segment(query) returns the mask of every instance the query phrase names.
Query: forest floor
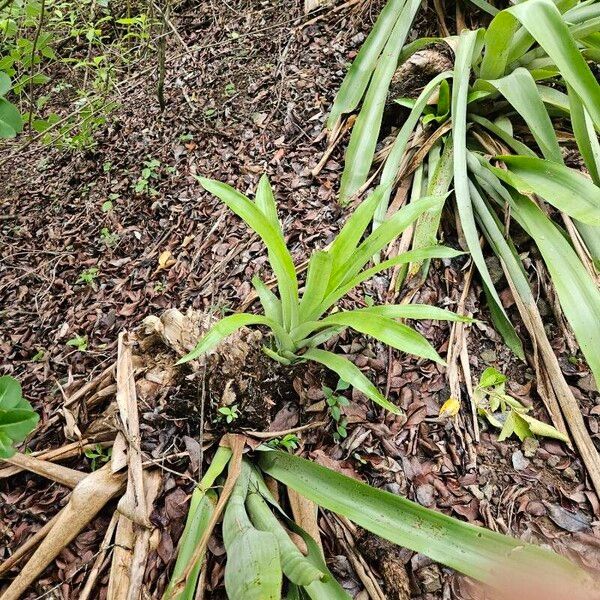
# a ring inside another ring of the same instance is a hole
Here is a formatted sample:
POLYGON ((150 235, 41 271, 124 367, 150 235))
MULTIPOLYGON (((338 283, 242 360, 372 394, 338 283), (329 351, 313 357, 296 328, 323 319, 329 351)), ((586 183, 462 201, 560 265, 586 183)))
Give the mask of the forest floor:
MULTIPOLYGON (((166 109, 161 112, 156 97, 156 66, 145 64, 118 87, 121 105, 98 134, 93 150, 74 152, 33 143, 17 153, 22 140, 5 145, 0 152, 0 350, 3 372, 16 376, 43 419, 26 448, 36 452, 60 447, 89 434, 89 425, 108 418, 109 395, 88 406, 82 394, 76 410, 65 411, 65 404, 74 393, 115 363, 119 332, 138 329, 145 318, 173 308, 216 312, 239 309, 251 291, 250 278, 267 270, 262 244, 222 204, 201 189, 194 176, 203 175, 226 182, 251 195, 261 174, 267 172, 274 187, 286 238, 296 261, 301 263, 313 248, 326 246, 351 210, 336 203, 345 139, 316 176, 310 175, 328 145, 323 131, 327 113, 347 67, 377 15, 379 2, 344 3, 305 16, 301 2, 232 0, 181 9, 171 20, 178 33, 169 40, 165 89, 166 109), (151 160, 149 185, 137 193, 134 189, 151 160), (86 348, 66 343, 86 335, 86 348)), ((274 409, 269 428, 275 432, 318 420, 326 424, 300 433, 300 453, 322 464, 470 522, 550 546, 594 568, 600 568, 600 507, 577 454, 554 440, 497 442, 497 433, 482 427, 478 442, 466 390, 461 417, 456 420, 437 416, 449 393, 445 368, 386 348, 360 336, 346 334, 335 340, 338 351, 346 354, 406 412, 402 418, 381 412, 355 392, 347 409, 348 437, 335 441, 321 386, 337 383, 318 370, 296 370, 289 378, 290 399, 274 409)), ((163 483, 151 517, 160 539, 150 555, 144 583, 149 598, 160 598, 184 523, 190 492, 202 466, 200 457, 222 426, 208 405, 206 423, 200 422, 196 385, 180 379, 159 393, 140 390, 143 450, 162 467, 163 483)), ((63 506, 69 489, 33 474, 0 468, 0 562, 8 557, 63 506)), ((477 280, 466 297, 466 310, 479 320, 468 335, 469 362, 475 381, 488 365, 509 375, 508 390, 546 420, 530 367, 512 356, 492 327, 477 280)), ((44 572, 23 598, 78 598, 114 510, 110 503, 44 572)), ((466 581, 419 555, 400 549, 395 552, 361 537, 354 549, 378 575, 390 559, 406 566, 412 598, 469 598, 466 581)), ((538 300, 557 354, 595 440, 600 446, 600 412, 591 376, 553 316, 553 300, 541 284, 538 300)), ((462 293, 468 266, 465 258, 435 262, 415 300, 455 310, 462 293)), ((330 567, 354 597, 365 588, 326 515, 322 517, 323 541, 330 567)), ((355 306, 388 301, 389 277, 384 274, 356 289, 346 301, 355 306)), ((222 548, 216 541, 210 548, 207 588, 213 598, 222 597, 222 548)), ((448 351, 449 324, 424 322, 416 326, 443 355, 448 351)), ((436 32, 436 12, 425 10, 414 35, 436 32)), ((75 469, 90 472, 92 459, 81 454, 62 463, 75 469)), ((108 573, 104 570, 93 598, 105 598, 108 573)), ((459 247, 451 225, 445 243, 459 247)), ((402 597, 384 580, 387 598, 402 597)), ((503 299, 512 309, 507 283, 503 299)))

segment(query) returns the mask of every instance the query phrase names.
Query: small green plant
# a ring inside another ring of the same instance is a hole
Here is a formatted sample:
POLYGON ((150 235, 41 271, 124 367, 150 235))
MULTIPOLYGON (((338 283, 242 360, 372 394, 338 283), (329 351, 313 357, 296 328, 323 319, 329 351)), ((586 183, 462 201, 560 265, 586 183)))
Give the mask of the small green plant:
POLYGON ((119 235, 115 233, 110 231, 106 226, 101 229, 100 235, 101 241, 105 244, 107 248, 114 248, 118 244, 119 240, 119 235))
POLYGON ((23 123, 22 118, 17 108, 4 97, 12 88, 10 76, 0 70, 0 139, 12 138, 22 131, 23 127, 23 123))
POLYGON ((154 196, 157 192, 151 185, 151 181, 158 179, 159 175, 158 170, 161 164, 159 160, 153 159, 144 161, 144 166, 140 175, 134 187, 134 191, 137 193, 148 193, 154 196))
POLYGON ((172 576, 162 600, 193 600, 201 570, 206 568, 204 559, 208 540, 223 509, 222 528, 223 540, 227 556, 224 575, 225 590, 230 600, 253 599, 309 598, 313 600, 350 600, 350 596, 337 581, 328 568, 321 550, 314 539, 287 515, 263 480, 267 474, 278 487, 279 497, 283 497, 286 490, 293 490, 322 508, 345 517, 359 526, 393 543, 424 554, 430 558, 473 578, 497 587, 503 584, 497 573, 503 569, 530 580, 537 573, 547 577, 553 572, 562 581, 568 581, 575 585, 592 584, 581 569, 553 552, 465 522, 419 505, 398 495, 383 491, 290 453, 260 446, 252 458, 234 458, 230 449, 222 444, 218 449, 203 478, 193 492, 185 528, 178 546, 178 555, 172 576), (300 536, 306 545, 306 553, 301 553, 290 537, 290 531, 300 536), (230 480, 234 484, 229 498, 218 499, 219 490, 226 488, 230 480), (229 463, 229 473, 225 486, 219 480, 229 463))
POLYGON ((347 437, 347 420, 343 414, 343 408, 349 405, 349 400, 345 397, 337 393, 338 392, 347 390, 350 386, 347 382, 340 380, 334 390, 327 386, 322 387, 325 396, 329 414, 334 423, 335 429, 334 438, 337 442, 347 437))
POLYGON ((39 421, 39 417, 27 400, 23 398, 21 386, 17 380, 10 376, 1 376, 0 381, 0 458, 10 458, 15 452, 14 445, 24 440, 33 430, 39 421))
POLYGON ((88 347, 88 340, 87 335, 81 336, 77 334, 66 342, 66 345, 74 348, 80 352, 85 352, 88 347))
POLYGON ((93 449, 88 449, 84 450, 84 454, 91 462, 91 470, 94 471, 99 467, 106 463, 110 460, 112 453, 112 447, 104 448, 100 444, 96 444, 93 449))
POLYGON ((239 418, 240 414, 236 404, 230 406, 220 407, 218 410, 218 412, 226 422, 228 425, 234 421, 239 418))
POLYGON ((269 441, 266 445, 271 448, 276 449, 283 449, 292 452, 298 448, 299 444, 299 438, 294 434, 287 434, 280 438, 275 438, 269 441))
POLYGON ((384 396, 351 361, 334 353, 317 348, 330 338, 348 328, 373 337, 399 350, 442 363, 441 358, 424 336, 396 319, 435 319, 457 321, 470 321, 445 309, 419 304, 374 306, 350 311, 332 310, 336 303, 356 286, 383 270, 419 259, 442 257, 451 258, 460 255, 458 251, 442 246, 433 246, 402 254, 370 268, 365 268, 371 258, 393 240, 421 214, 438 206, 441 201, 439 197, 426 197, 401 209, 385 224, 360 243, 384 190, 379 188, 355 210, 328 249, 313 252, 309 262, 303 294, 300 298, 297 272, 283 235, 272 190, 267 177, 260 178, 254 202, 228 185, 204 178, 199 179, 204 188, 218 197, 259 235, 267 248, 270 263, 277 280, 279 298, 256 275, 252 281, 265 314, 238 313, 223 318, 200 340, 194 350, 180 360, 179 364, 192 360, 211 350, 226 337, 243 326, 264 325, 272 332, 272 343, 262 347, 267 355, 285 365, 311 360, 324 365, 376 403, 397 414, 401 411, 384 396))
POLYGON ((99 269, 96 267, 89 267, 82 272, 79 276, 76 282, 78 284, 82 283, 88 285, 93 285, 95 281, 99 275, 99 269))
POLYGON ((535 436, 554 438, 565 442, 569 441, 568 437, 552 426, 536 419, 529 415, 530 409, 506 393, 506 385, 507 377, 492 367, 488 367, 482 374, 479 382, 474 391, 474 398, 479 414, 485 417, 492 426, 501 430, 497 441, 504 441, 514 434, 522 441, 529 437, 535 436))
POLYGON ((31 361, 34 362, 39 362, 43 361, 46 355, 46 353, 44 349, 40 349, 32 356, 31 361))

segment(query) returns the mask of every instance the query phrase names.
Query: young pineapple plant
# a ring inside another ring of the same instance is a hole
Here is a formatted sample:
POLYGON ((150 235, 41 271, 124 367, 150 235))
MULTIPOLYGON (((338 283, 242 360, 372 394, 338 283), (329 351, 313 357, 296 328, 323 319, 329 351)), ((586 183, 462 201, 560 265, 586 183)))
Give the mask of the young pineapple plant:
POLYGON ((417 304, 375 306, 353 310, 338 310, 336 305, 350 290, 385 269, 419 260, 456 257, 461 253, 451 248, 434 245, 407 252, 368 268, 371 259, 424 213, 438 208, 442 200, 440 196, 424 197, 398 211, 389 221, 362 240, 386 189, 380 187, 354 211, 336 238, 327 249, 314 251, 310 257, 305 282, 301 290, 296 268, 285 241, 272 190, 267 177, 263 176, 260 180, 254 202, 226 184, 207 179, 199 179, 204 188, 219 198, 253 230, 259 235, 267 248, 269 261, 277 282, 277 295, 256 275, 252 281, 263 310, 262 314, 238 313, 222 318, 202 337, 192 352, 183 357, 178 363, 185 363, 209 352, 234 332, 245 326, 258 325, 266 327, 271 333, 270 343, 261 347, 265 354, 282 365, 294 365, 306 361, 314 361, 331 370, 374 402, 394 413, 400 412, 353 363, 344 357, 320 347, 333 336, 348 328, 372 337, 398 350, 441 363, 443 358, 419 332, 399 321, 407 319, 469 320, 445 309, 417 304))
POLYGON ((226 554, 224 585, 229 600, 278 600, 282 599, 349 600, 350 596, 330 573, 320 547, 286 512, 286 489, 292 490, 313 501, 320 507, 347 518, 366 530, 403 547, 422 553, 440 563, 494 587, 504 587, 500 573, 510 573, 514 581, 529 582, 533 589, 545 583, 592 589, 587 574, 567 560, 548 550, 467 523, 427 508, 391 493, 383 491, 289 453, 262 446, 252 455, 242 456, 244 441, 240 436, 228 436, 222 440, 204 477, 193 493, 185 530, 179 543, 177 561, 162 600, 193 600, 196 596, 202 570, 209 570, 207 547, 209 538, 216 534, 215 525, 222 515, 222 533, 226 554), (279 503, 263 480, 268 475, 277 487, 279 503))

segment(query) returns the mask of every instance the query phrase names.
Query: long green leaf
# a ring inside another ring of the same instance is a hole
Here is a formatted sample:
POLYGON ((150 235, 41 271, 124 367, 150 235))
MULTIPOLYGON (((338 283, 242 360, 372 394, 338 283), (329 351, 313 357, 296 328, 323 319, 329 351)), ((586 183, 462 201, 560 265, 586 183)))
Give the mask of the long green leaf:
POLYGON ((584 579, 583 571, 565 559, 551 552, 510 537, 475 526, 426 508, 399 496, 372 487, 297 456, 277 451, 265 451, 260 454, 260 466, 268 474, 323 507, 349 519, 358 525, 396 544, 426 555, 432 559, 476 579, 489 583, 497 583, 498 570, 509 565, 519 569, 521 574, 529 569, 534 573, 546 568, 555 574, 584 579))
MULTIPOLYGON (((226 317, 216 323, 201 339, 193 350, 179 360, 176 364, 183 364, 197 358, 213 349, 224 339, 242 327, 250 325, 264 325, 272 329, 278 338, 282 341, 289 340, 289 337, 279 324, 264 316, 245 313, 238 313, 226 317)), ((286 344, 288 350, 291 346, 291 342, 286 344)))
POLYGON ((346 154, 339 195, 340 202, 345 203, 366 182, 373 158, 376 146, 390 83, 396 70, 399 56, 411 27, 415 16, 421 4, 421 0, 407 0, 380 57, 365 97, 362 108, 355 122, 346 154))
POLYGON ((390 0, 385 5, 367 38, 363 43, 359 52, 345 77, 335 98, 327 123, 327 128, 332 129, 342 114, 353 111, 358 105, 368 85, 380 55, 398 19, 402 14, 406 0, 390 0))
MULTIPOLYGON (((275 227, 261 209, 246 197, 227 184, 204 178, 198 178, 204 189, 216 196, 222 201, 236 214, 243 219, 250 228, 256 232, 263 241, 268 249, 269 261, 277 279, 282 305, 282 311, 285 324, 289 327, 293 327, 297 320, 298 290, 297 277, 293 261, 279 229, 275 227)), ((262 205, 268 213, 272 213, 272 208, 269 207, 268 193, 264 184, 261 189, 262 205)))
POLYGON ((581 98, 596 126, 600 126, 600 87, 579 49, 559 11, 552 0, 526 0, 507 9, 506 10, 516 17, 552 59, 563 77, 573 88, 581 98))
POLYGON ((314 348, 310 348, 302 355, 305 359, 314 361, 324 365, 329 369, 333 371, 342 379, 364 394, 369 399, 395 414, 401 414, 400 409, 388 400, 381 393, 352 362, 345 358, 330 352, 314 348))
POLYGON ((419 120, 428 101, 442 82, 452 77, 452 72, 448 71, 440 74, 433 78, 424 88, 417 99, 408 116, 395 139, 384 166, 381 177, 381 183, 384 187, 380 203, 375 212, 373 220, 373 228, 378 227, 384 219, 388 208, 391 191, 394 181, 398 173, 408 142, 413 131, 419 120))
POLYGON ((316 313, 319 316, 323 314, 351 290, 380 272, 389 268, 400 265, 437 258, 454 258, 465 253, 445 246, 431 246, 408 251, 393 258, 389 259, 361 272, 357 275, 341 284, 326 296, 316 313))
POLYGON ((331 274, 333 261, 330 253, 325 251, 319 251, 313 253, 309 261, 305 290, 303 294, 299 309, 299 319, 300 323, 315 317, 315 313, 322 301, 327 291, 329 280, 331 274))
POLYGON ((434 197, 428 196, 406 206, 401 209, 368 236, 366 240, 358 247, 352 256, 348 258, 345 264, 340 265, 331 276, 328 292, 332 292, 336 288, 354 278, 374 255, 378 254, 386 245, 401 233, 425 211, 439 207, 444 199, 440 197, 434 197))
POLYGON ((404 352, 445 364, 437 352, 421 334, 409 327, 393 320, 374 311, 358 311, 346 311, 335 313, 327 317, 320 322, 320 326, 338 326, 349 327, 357 331, 373 337, 390 346, 404 352))
POLYGON ((515 217, 536 243, 547 267, 564 313, 572 328, 581 349, 593 373, 597 385, 600 385, 600 347, 598 343, 600 336, 600 291, 584 267, 576 253, 558 228, 552 223, 535 203, 520 195, 512 194, 514 201, 511 208, 515 217))
POLYGON ((539 146, 544 157, 561 165, 563 161, 561 152, 552 123, 543 102, 540 97, 534 80, 529 71, 523 68, 517 68, 510 74, 500 79, 492 80, 487 82, 502 94, 525 121, 539 146))
POLYGON ((540 196, 563 212, 584 223, 592 225, 600 225, 600 188, 579 172, 562 165, 537 158, 517 156, 498 156, 508 167, 509 171, 493 168, 493 172, 499 177, 517 189, 520 193, 528 195, 534 193, 540 196))
POLYGON ((463 31, 460 38, 455 60, 454 81, 452 100, 453 133, 454 145, 454 180, 456 201, 461 225, 469 251, 484 283, 488 288, 492 299, 495 303, 499 312, 506 314, 491 279, 479 242, 479 234, 476 226, 470 194, 469 181, 467 170, 467 143, 466 139, 467 127, 466 123, 470 68, 477 42, 478 32, 474 31, 463 31))

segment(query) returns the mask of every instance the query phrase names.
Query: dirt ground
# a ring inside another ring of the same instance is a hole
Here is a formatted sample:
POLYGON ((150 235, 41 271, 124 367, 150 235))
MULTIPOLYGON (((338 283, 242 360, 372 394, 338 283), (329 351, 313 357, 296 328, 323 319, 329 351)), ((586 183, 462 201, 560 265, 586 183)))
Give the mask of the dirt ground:
MULTIPOLYGON (((240 308, 250 291, 250 278, 256 273, 268 274, 263 247, 238 218, 201 189, 195 174, 223 180, 245 193, 252 193, 261 174, 267 172, 274 187, 287 240, 298 263, 314 248, 328 244, 350 211, 335 202, 343 160, 343 146, 335 150, 317 177, 310 175, 326 147, 322 126, 343 74, 377 15, 381 3, 361 2, 305 16, 300 0, 231 0, 222 3, 204 2, 184 8, 173 20, 181 39, 171 38, 167 57, 166 110, 161 112, 155 95, 155 70, 151 63, 120 87, 122 105, 98 136, 96 148, 79 154, 33 144, 16 155, 14 142, 0 150, 0 352, 3 372, 17 376, 42 419, 42 426, 26 446, 34 452, 70 443, 61 410, 67 397, 115 362, 118 332, 137 329, 144 318, 174 307, 219 313, 240 308), (150 194, 133 192, 145 161, 158 160, 150 194), (66 343, 77 335, 88 337, 85 352, 66 343), (79 280, 84 270, 96 267, 99 271, 90 283, 79 280), (112 211, 101 209, 111 199, 112 211)), ((405 418, 384 413, 355 393, 348 409, 348 437, 336 443, 330 423, 302 434, 300 451, 317 462, 470 522, 550 546, 593 568, 600 568, 599 505, 576 453, 549 439, 538 444, 496 441, 497 434, 484 428, 477 443, 467 400, 459 421, 438 418, 439 408, 449 395, 444 368, 386 348, 360 336, 345 334, 331 343, 354 360, 406 413, 405 418)), ((161 534, 146 571, 145 585, 151 599, 160 597, 183 525, 189 496, 200 467, 199 454, 220 427, 210 413, 201 428, 195 382, 178 381, 163 394, 150 394, 142 410, 143 449, 165 468, 163 489, 151 519, 161 534)), ((0 469, 0 561, 8 557, 63 506, 68 490, 32 474, 7 475, 0 469)), ((546 420, 530 367, 512 356, 493 330, 477 283, 469 293, 466 307, 479 321, 469 336, 469 361, 475 378, 490 364, 509 375, 509 390, 546 420)), ((49 567, 24 598, 77 598, 115 507, 111 504, 49 567)), ((389 556, 406 568, 412 598, 470 598, 467 582, 422 556, 400 549, 391 554, 366 537, 355 548, 381 576, 389 556)), ((272 431, 326 418, 321 385, 337 383, 315 368, 289 374, 289 399, 272 409, 272 431)), ((552 300, 540 289, 540 307, 548 318, 549 334, 599 448, 600 408, 591 375, 552 316, 552 300)), ((417 301, 455 309, 464 283, 466 258, 435 262, 417 301)), ((321 522, 329 566, 352 595, 357 596, 364 588, 327 515, 321 522)), ((390 277, 384 273, 353 292, 346 302, 354 306, 386 300, 390 277)), ((217 542, 210 549, 208 587, 214 598, 222 597, 222 549, 217 542)), ((447 324, 424 322, 416 326, 444 355, 450 330, 447 324)), ((82 432, 107 406, 100 400, 92 409, 81 408, 79 425, 82 432)), ((413 37, 436 30, 436 15, 431 9, 418 22, 413 37)), ((452 212, 445 215, 445 243, 458 247, 452 212)), ((63 464, 89 472, 91 459, 79 456, 63 464)), ((105 598, 108 573, 104 572, 95 598, 105 598)), ((384 576, 387 598, 400 597, 384 576)), ((510 293, 502 294, 510 310, 510 293)))

